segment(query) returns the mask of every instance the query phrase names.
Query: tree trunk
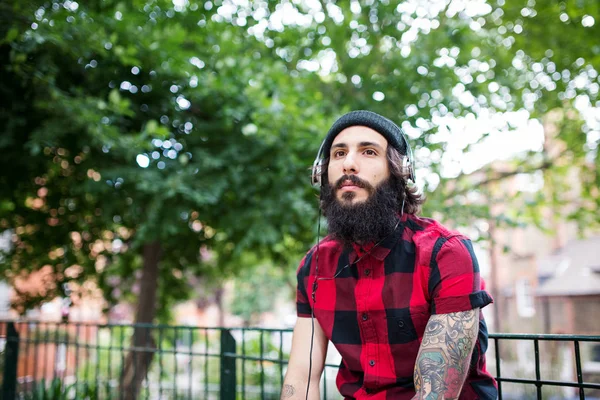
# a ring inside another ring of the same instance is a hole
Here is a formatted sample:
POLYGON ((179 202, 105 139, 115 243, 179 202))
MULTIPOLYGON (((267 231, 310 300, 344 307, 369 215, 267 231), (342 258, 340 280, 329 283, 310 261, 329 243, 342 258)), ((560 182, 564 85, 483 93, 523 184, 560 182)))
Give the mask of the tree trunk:
POLYGON ((122 371, 120 394, 125 400, 135 400, 138 396, 143 382, 149 370, 156 347, 151 328, 147 326, 138 326, 138 324, 151 324, 154 320, 156 309, 157 291, 159 271, 159 263, 162 253, 160 242, 156 241, 143 246, 143 266, 140 284, 140 292, 136 312, 134 333, 132 339, 132 348, 127 355, 122 371))
POLYGON ((223 299, 224 289, 221 283, 217 289, 215 293, 215 300, 218 310, 219 315, 218 318, 218 326, 222 327, 223 326, 225 325, 224 314, 223 299))

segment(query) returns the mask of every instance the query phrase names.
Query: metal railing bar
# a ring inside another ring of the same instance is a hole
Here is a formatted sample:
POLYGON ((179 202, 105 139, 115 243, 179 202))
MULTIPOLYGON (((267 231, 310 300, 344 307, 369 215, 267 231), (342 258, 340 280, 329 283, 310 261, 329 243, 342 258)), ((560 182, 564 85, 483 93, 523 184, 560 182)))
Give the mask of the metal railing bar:
POLYGON ((96 358, 96 367, 95 382, 95 386, 94 391, 97 398, 99 394, 99 383, 98 379, 100 374, 101 358, 101 350, 98 344, 100 341, 100 329, 96 327, 96 333, 95 337, 96 341, 96 350, 95 354, 96 358))
MULTIPOLYGON (((574 342, 574 346, 576 362, 577 380, 580 385, 583 381, 583 376, 582 372, 581 363, 580 348, 579 343, 576 339, 574 342)), ((580 399, 583 400, 585 399, 585 396, 583 387, 579 386, 579 391, 580 399)))
POLYGON ((85 331, 85 340, 86 344, 85 351, 86 356, 85 371, 85 383, 84 387, 85 392, 83 393, 87 393, 88 386, 87 382, 89 381, 90 357, 90 347, 92 346, 87 346, 88 340, 90 336, 90 330, 92 325, 87 325, 85 331))
MULTIPOLYGON (((150 394, 149 391, 149 384, 148 375, 150 371, 150 364, 146 369, 145 367, 143 385, 145 382, 146 397, 144 398, 148 399, 150 394)), ((150 345, 152 348, 152 345, 151 330, 147 329, 143 332, 145 332, 145 341, 146 345, 150 345)))
MULTIPOLYGON (((138 376, 138 372, 137 368, 139 355, 138 355, 136 350, 131 350, 131 358, 127 358, 131 363, 131 367, 133 370, 133 379, 129 379, 129 372, 127 375, 127 388, 129 392, 129 397, 137 397, 138 393, 135 393, 135 389, 138 376)), ((135 343, 136 335, 139 329, 134 329, 134 332, 132 336, 129 340, 133 343, 135 343)), ((125 371, 125 365, 124 368, 125 371)))
POLYGON ((245 360, 246 355, 245 346, 246 342, 245 337, 245 330, 242 330, 242 355, 241 359, 242 367, 242 400, 245 400, 246 396, 246 379, 245 374, 246 358, 245 360))
MULTIPOLYGON (((293 332, 292 328, 279 329, 275 328, 255 328, 237 327, 233 328, 221 327, 191 327, 188 325, 173 325, 163 324, 141 323, 128 324, 116 323, 108 323, 100 324, 85 322, 73 322, 72 325, 91 326, 101 328, 112 327, 124 327, 137 328, 135 327, 157 328, 161 327, 166 328, 181 328, 199 330, 209 330, 217 332, 224 330, 228 330, 233 332, 238 331, 248 331, 255 332, 259 331, 270 332, 293 332)), ((562 341, 571 341, 576 340, 589 342, 600 341, 600 335, 584 335, 562 334, 539 334, 517 333, 490 333, 489 338, 507 339, 511 340, 528 339, 532 339, 562 341)), ((0 319, 0 323, 16 322, 33 322, 26 320, 10 320, 0 319)))
MULTIPOLYGON (((129 347, 123 346, 118 348, 125 352, 131 351, 151 353, 156 353, 160 352, 170 354, 178 354, 182 353, 176 350, 171 350, 167 349, 159 350, 155 347, 147 347, 133 346, 129 347)), ((83 349, 95 349, 104 350, 115 349, 109 345, 105 346, 96 345, 92 344, 80 344, 79 347, 83 349)), ((185 353, 194 356, 200 356, 219 357, 222 355, 219 353, 207 353, 191 352, 185 353)), ((26 340, 20 340, 20 342, 26 342, 26 340)), ((62 341, 58 343, 67 343, 62 341)), ((266 361, 270 359, 265 358, 266 361)))
POLYGON ((260 366, 260 381, 261 393, 261 397, 264 398, 264 383, 265 378, 264 369, 264 331, 261 331, 260 334, 260 362, 259 360, 260 366))
POLYGON ((582 388, 593 389, 600 389, 600 384, 598 383, 584 382, 580 383, 564 381, 548 380, 539 380, 520 378, 516 378, 494 377, 499 382, 516 383, 538 385, 536 384, 551 386, 558 386, 582 388))
MULTIPOLYGON (((540 369, 540 363, 539 344, 539 340, 535 339, 534 342, 534 349, 535 367, 536 381, 538 382, 541 380, 540 369)), ((536 388, 537 398, 538 400, 542 400, 542 384, 536 382, 536 388)))
MULTIPOLYGON (((25 363, 24 367, 25 369, 25 377, 30 376, 29 369, 30 347, 30 343, 26 341, 25 346, 25 354, 26 352, 25 363)), ((26 328, 19 330, 24 333, 27 338, 30 336, 30 329, 29 324, 25 323, 20 324, 26 328)), ((35 365, 34 363, 34 367, 35 369, 35 365)))
MULTIPOLYGON (((113 343, 113 327, 109 327, 108 329, 109 335, 109 345, 110 349, 108 351, 108 364, 107 368, 108 372, 108 378, 109 386, 112 379, 112 363, 113 343)), ((108 392, 107 395, 111 395, 108 392)))
POLYGON ((68 375, 69 363, 68 357, 69 351, 70 340, 69 339, 68 326, 65 322, 64 335, 65 333, 65 351, 64 368, 62 372, 61 380, 62 379, 63 379, 68 375))
POLYGON ((79 356, 80 350, 81 350, 79 345, 80 333, 80 328, 77 324, 76 326, 75 345, 75 364, 74 373, 76 377, 75 388, 75 398, 78 398, 79 378, 78 380, 77 373, 79 365, 79 356))
POLYGON ((162 328, 159 328, 158 333, 158 347, 157 345, 159 352, 158 351, 159 375, 159 399, 163 399, 163 393, 162 376, 161 376, 163 369, 163 359, 162 357, 163 353, 162 349, 163 341, 163 332, 162 328))
MULTIPOLYGON (((48 369, 49 353, 49 344, 48 346, 49 340, 49 336, 50 330, 46 328, 44 337, 44 348, 43 369, 43 378, 45 381, 48 374, 47 367, 48 369)), ((46 327, 48 326, 48 323, 46 323, 46 327)))
MULTIPOLYGON (((496 366, 496 376, 501 376, 501 362, 499 344, 499 339, 495 337, 494 339, 493 337, 494 343, 495 356, 496 366)), ((502 385, 500 381, 497 381, 498 389, 498 395, 501 400, 502 397, 502 385)))
POLYGON ((174 373, 173 378, 174 386, 173 384, 174 392, 174 399, 178 399, 177 382, 178 369, 177 352, 177 344, 178 340, 179 328, 180 327, 176 326, 174 328, 174 338, 173 347, 174 351, 173 352, 174 356, 173 361, 174 359, 174 373))
MULTIPOLYGON (((117 323, 107 323, 79 322, 71 322, 68 324, 75 325, 86 326, 102 328, 113 327, 146 328, 158 328, 160 327, 174 329, 172 328, 182 329, 209 330, 219 332, 224 330, 233 331, 248 331, 255 332, 259 331, 270 332, 287 332, 292 333, 294 329, 290 328, 279 329, 277 328, 256 328, 236 327, 232 328, 224 327, 208 327, 184 325, 155 324, 151 323, 133 323, 129 324, 117 323)), ((42 324, 49 324, 46 322, 36 321, 32 321, 25 319, 0 319, 0 324, 5 323, 21 323, 19 322, 42 324)), ((489 334, 493 336, 498 334, 489 334)))
POLYGON ((489 333, 489 338, 493 339, 524 340, 533 340, 566 341, 574 341, 574 340, 586 342, 596 342, 600 341, 600 335, 582 335, 560 334, 529 334, 521 333, 517 334, 499 333, 489 333))
POLYGON ((283 332, 279 332, 279 348, 278 350, 279 354, 279 358, 280 364, 279 362, 280 382, 280 386, 283 387, 283 382, 284 378, 283 371, 283 366, 284 364, 280 362, 283 361, 283 332))
POLYGON ((38 378, 37 375, 39 362, 38 357, 39 359, 39 352, 40 334, 39 325, 36 324, 35 329, 35 340, 34 342, 35 344, 33 368, 34 372, 33 388, 35 391, 37 387, 38 378))
POLYGON ((194 333, 192 329, 188 329, 189 344, 188 359, 188 377, 189 381, 188 394, 188 399, 192 399, 192 395, 193 391, 192 389, 193 383, 193 351, 194 337, 194 333))
POLYGON ((55 379, 57 378, 57 371, 58 351, 58 343, 57 343, 59 336, 59 331, 60 325, 56 325, 55 327, 54 338, 54 344, 55 342, 54 350, 54 355, 52 376, 54 380, 55 379))
MULTIPOLYGON (((204 341, 205 343, 204 360, 205 379, 207 383, 209 380, 209 374, 208 363, 209 359, 208 352, 209 346, 208 333, 208 329, 204 327, 204 341)), ((208 385, 209 384, 205 385, 205 391, 204 389, 205 398, 208 398, 208 385)))
POLYGON ((121 367, 119 379, 119 385, 121 389, 120 391, 119 389, 119 399, 122 400, 124 394, 122 388, 123 388, 124 380, 125 357, 124 344, 125 338, 124 334, 125 326, 121 324, 120 335, 120 340, 121 362, 121 367))

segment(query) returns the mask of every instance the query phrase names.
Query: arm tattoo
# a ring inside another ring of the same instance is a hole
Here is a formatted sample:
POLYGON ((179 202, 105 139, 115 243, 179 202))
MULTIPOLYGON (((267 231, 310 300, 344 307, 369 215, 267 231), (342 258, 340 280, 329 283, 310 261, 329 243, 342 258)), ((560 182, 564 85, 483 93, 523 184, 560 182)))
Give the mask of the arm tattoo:
POLYGON ((281 399, 281 400, 286 399, 292 397, 295 393, 295 387, 289 384, 285 384, 282 390, 281 399))
POLYGON ((426 400, 449 399, 457 399, 469 369, 470 358, 478 333, 478 323, 479 309, 447 314, 432 315, 427 323, 418 356, 415 364, 414 379, 416 394, 415 399, 426 400))

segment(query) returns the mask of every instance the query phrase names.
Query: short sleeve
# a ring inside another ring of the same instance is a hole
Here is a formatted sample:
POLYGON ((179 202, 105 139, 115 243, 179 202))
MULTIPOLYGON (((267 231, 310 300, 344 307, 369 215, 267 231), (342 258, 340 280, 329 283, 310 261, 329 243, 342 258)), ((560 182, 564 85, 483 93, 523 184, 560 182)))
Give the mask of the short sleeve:
POLYGON ((308 278, 310 275, 310 267, 313 252, 309 252, 302 260, 297 271, 297 292, 296 296, 297 316, 310 318, 312 315, 312 309, 309 300, 307 288, 308 284, 308 278))
POLYGON ((431 314, 441 314, 471 310, 475 308, 482 308, 493 302, 492 297, 483 289, 478 262, 474 253, 472 243, 468 238, 459 235, 447 238, 443 237, 436 240, 431 256, 428 290, 431 301, 431 314))

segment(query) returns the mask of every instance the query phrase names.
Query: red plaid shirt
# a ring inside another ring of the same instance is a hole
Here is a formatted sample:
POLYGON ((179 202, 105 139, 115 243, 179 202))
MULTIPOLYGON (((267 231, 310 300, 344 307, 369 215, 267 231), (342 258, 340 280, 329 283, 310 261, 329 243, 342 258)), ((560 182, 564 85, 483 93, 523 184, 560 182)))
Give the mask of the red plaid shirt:
MULTIPOLYGON (((483 307, 492 302, 491 296, 483 290, 478 264, 470 241, 467 237, 448 230, 434 220, 405 214, 396 230, 378 246, 369 245, 344 248, 339 242, 327 237, 318 244, 318 280, 313 302, 313 286, 315 279, 317 245, 303 259, 298 270, 297 311, 299 317, 311 317, 311 310, 328 339, 334 344, 342 357, 337 379, 337 387, 344 398, 411 399, 415 394, 413 378, 415 362, 426 324, 432 314, 452 313, 483 307)), ((479 335, 472 356, 470 369, 459 399, 497 399, 496 382, 486 370, 487 327, 480 313, 479 335)))

